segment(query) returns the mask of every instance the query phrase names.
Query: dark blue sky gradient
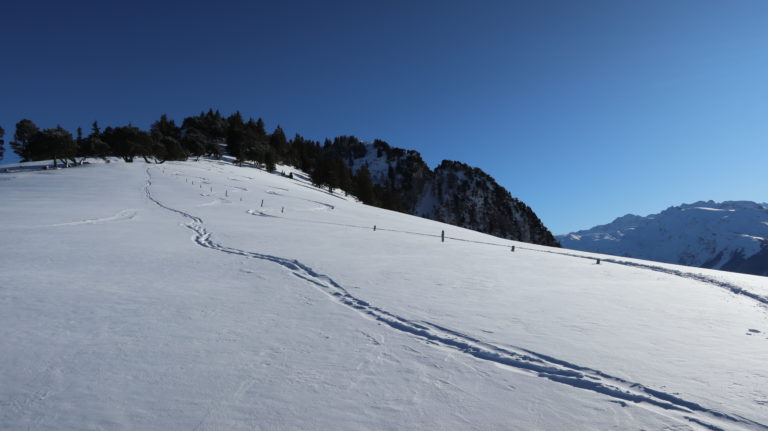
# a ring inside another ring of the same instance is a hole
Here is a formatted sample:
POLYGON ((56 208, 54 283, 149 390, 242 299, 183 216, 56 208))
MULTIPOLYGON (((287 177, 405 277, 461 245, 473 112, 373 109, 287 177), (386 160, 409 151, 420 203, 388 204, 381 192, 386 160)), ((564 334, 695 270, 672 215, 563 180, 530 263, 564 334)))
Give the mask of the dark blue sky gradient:
POLYGON ((460 160, 482 168, 529 205, 556 234, 609 221, 628 212, 647 214, 674 204, 704 199, 768 201, 768 1, 603 1, 275 2, 41 2, 4 1, 0 18, 0 119, 8 141, 17 120, 28 117, 43 127, 87 128, 94 119, 107 126, 131 123, 145 128, 163 112, 178 120, 211 107, 264 119, 270 129, 280 123, 286 131, 317 139, 350 133, 366 140, 381 138, 396 146, 419 150, 432 168, 443 159, 460 160))

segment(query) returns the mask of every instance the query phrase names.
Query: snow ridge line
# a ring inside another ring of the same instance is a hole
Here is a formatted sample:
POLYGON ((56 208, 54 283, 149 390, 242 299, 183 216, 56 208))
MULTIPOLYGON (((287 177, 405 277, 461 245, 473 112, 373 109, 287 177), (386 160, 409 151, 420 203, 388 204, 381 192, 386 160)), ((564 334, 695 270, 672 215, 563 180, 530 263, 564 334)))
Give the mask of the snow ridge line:
POLYGON ((100 218, 90 219, 86 219, 78 221, 69 222, 54 224, 40 226, 43 227, 58 227, 73 226, 87 224, 97 224, 120 221, 129 220, 133 219, 138 213, 138 211, 131 209, 126 209, 120 211, 116 214, 112 216, 100 218))
MULTIPOLYGON (((335 206, 330 204, 319 201, 307 199, 302 198, 294 196, 290 196, 275 192, 272 190, 266 190, 266 193, 271 195, 278 196, 285 198, 299 200, 318 204, 323 206, 328 209, 333 210, 335 209, 335 206)), ((277 189, 283 191, 290 191, 284 188, 272 186, 271 185, 270 189, 277 189)))
POLYGON ((617 264, 651 270, 690 279, 724 288, 735 294, 745 296, 757 301, 764 305, 768 305, 768 298, 746 290, 734 284, 700 274, 671 269, 658 266, 618 260, 612 259, 604 259, 604 261, 617 264))
POLYGON ((623 406, 630 403, 689 425, 694 424, 709 430, 743 429, 768 431, 768 426, 739 416, 731 415, 707 408, 674 395, 646 387, 590 368, 584 367, 518 347, 510 346, 500 347, 426 321, 413 321, 384 310, 352 295, 344 288, 327 275, 321 274, 297 260, 237 249, 214 242, 205 227, 202 219, 183 211, 168 206, 153 197, 150 190, 152 184, 150 168, 146 168, 147 180, 144 190, 148 199, 160 207, 190 220, 185 226, 194 232, 193 242, 203 247, 230 254, 273 262, 286 268, 295 276, 315 286, 338 303, 354 310, 365 316, 399 331, 415 336, 442 347, 452 349, 479 359, 510 367, 526 374, 611 397, 623 406))
MULTIPOLYGON (((605 262, 654 271, 689 279, 708 284, 725 289, 735 294, 744 296, 759 302, 764 306, 768 306, 768 297, 763 296, 745 289, 734 284, 701 274, 668 268, 660 266, 633 262, 611 258, 600 258, 602 262, 605 262)), ((517 247, 521 249, 538 252, 554 254, 590 260, 594 260, 597 258, 572 253, 540 250, 524 247, 517 247)))

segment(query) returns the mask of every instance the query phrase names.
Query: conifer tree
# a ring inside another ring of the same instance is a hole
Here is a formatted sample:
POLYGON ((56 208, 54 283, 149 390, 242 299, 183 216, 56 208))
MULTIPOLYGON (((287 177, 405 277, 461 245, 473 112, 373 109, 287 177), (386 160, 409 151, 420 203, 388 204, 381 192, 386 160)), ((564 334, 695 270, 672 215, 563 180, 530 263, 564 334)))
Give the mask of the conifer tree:
POLYGON ((186 159, 187 155, 178 140, 175 139, 169 136, 163 136, 159 141, 153 143, 153 152, 152 156, 154 157, 156 163, 163 163, 169 160, 182 160, 186 159))
POLYGON ((264 122, 262 118, 258 118, 256 122, 256 130, 260 138, 266 138, 267 135, 264 122))
POLYGON ((64 161, 75 157, 77 153, 77 145, 71 134, 60 126, 53 129, 46 129, 35 133, 28 141, 28 149, 31 160, 43 160, 52 159, 54 167, 58 167, 58 160, 64 161))
POLYGON ((193 128, 185 129, 183 140, 181 142, 183 149, 192 156, 198 158, 205 154, 207 144, 205 135, 197 129, 193 128))
POLYGON ((265 168, 267 172, 272 172, 276 170, 276 168, 275 155, 273 151, 269 150, 265 152, 264 158, 265 168))
POLYGON ((76 156, 72 158, 73 163, 77 164, 81 164, 89 157, 93 157, 95 152, 91 140, 84 138, 82 132, 82 128, 78 127, 76 132, 76 136, 75 141, 77 147, 76 156), (79 163, 77 158, 80 158, 79 163))
POLYGON ((181 138, 181 129, 175 124, 174 120, 169 120, 166 114, 162 114, 159 120, 153 123, 150 127, 150 133, 155 141, 159 141, 163 137, 169 137, 179 141, 181 138))
POLYGON ((266 142, 266 136, 259 129, 258 122, 250 118, 246 124, 245 122, 241 150, 245 159, 250 160, 255 164, 265 163, 265 154, 269 149, 266 142))
POLYGON ((91 134, 86 138, 89 142, 89 146, 93 152, 93 156, 101 158, 106 160, 108 156, 112 155, 112 151, 108 144, 102 139, 101 135, 101 131, 97 121, 92 122, 91 134))
POLYGON ((330 168, 327 157, 323 157, 316 161, 313 168, 310 173, 310 178, 314 186, 320 187, 328 185, 330 181, 330 168))
POLYGON ((31 160, 31 155, 29 149, 29 144, 30 140, 38 131, 37 127, 31 120, 23 119, 16 124, 16 129, 14 135, 14 140, 9 143, 12 149, 23 161, 27 161, 31 160))
POLYGON ((245 125, 241 115, 238 110, 236 113, 232 115, 227 119, 228 127, 227 126, 226 140, 227 150, 231 156, 235 157, 237 163, 242 163, 245 158, 245 152, 243 146, 245 135, 245 125))
POLYGON ((4 133, 5 133, 4 129, 0 126, 0 160, 2 160, 4 153, 4 139, 3 141, 4 133))
POLYGON ((152 140, 149 134, 133 126, 130 125, 113 128, 109 127, 103 131, 102 137, 112 150, 113 155, 120 157, 126 162, 131 163, 137 155, 142 155, 145 159, 152 154, 152 140))
POLYGON ((270 137, 269 142, 270 147, 277 155, 281 156, 286 153, 287 141, 284 133, 281 127, 278 125, 270 137))
POLYGON ((332 162, 333 175, 334 183, 330 185, 334 188, 339 188, 347 192, 351 191, 353 182, 351 172, 349 168, 345 165, 344 161, 340 158, 334 158, 332 162))
POLYGON ((391 210, 396 211, 403 211, 403 206, 401 201, 397 193, 394 188, 390 187, 385 187, 381 203, 381 207, 391 210))
POLYGON ((355 180, 355 184, 353 192, 362 202, 368 205, 372 205, 374 202, 374 196, 373 185, 367 163, 363 165, 358 171, 354 178, 355 180))
MULTIPOLYGON (((181 137, 181 129, 175 124, 174 120, 169 120, 166 114, 162 114, 160 119, 152 124, 150 128, 150 134, 152 138, 151 153, 156 162, 162 163, 168 160, 182 160, 186 156, 180 143, 181 137)), ((145 154, 145 161, 148 159, 145 154)))

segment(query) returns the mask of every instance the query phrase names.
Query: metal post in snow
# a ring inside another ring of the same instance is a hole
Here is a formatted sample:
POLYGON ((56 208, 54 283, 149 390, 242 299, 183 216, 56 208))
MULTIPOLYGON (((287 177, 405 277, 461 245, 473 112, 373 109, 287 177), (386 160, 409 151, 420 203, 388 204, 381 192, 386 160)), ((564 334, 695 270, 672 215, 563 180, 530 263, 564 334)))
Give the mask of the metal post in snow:
POLYGON ((285 212, 284 211, 284 207, 281 207, 281 213, 285 212))
POLYGON ((513 244, 511 247, 511 252, 514 252, 515 251, 515 247, 513 244))
POLYGON ((376 225, 373 226, 373 231, 376 231, 376 225))
POLYGON ((261 203, 261 207, 263 207, 264 200, 262 198, 261 203))
POLYGON ((228 197, 228 190, 225 190, 225 197, 228 197))
POLYGON ((596 259, 596 264, 599 265, 601 261, 601 259, 599 258, 596 259))
POLYGON ((444 242, 445 237, 445 233, 443 229, 441 232, 441 242, 444 242))

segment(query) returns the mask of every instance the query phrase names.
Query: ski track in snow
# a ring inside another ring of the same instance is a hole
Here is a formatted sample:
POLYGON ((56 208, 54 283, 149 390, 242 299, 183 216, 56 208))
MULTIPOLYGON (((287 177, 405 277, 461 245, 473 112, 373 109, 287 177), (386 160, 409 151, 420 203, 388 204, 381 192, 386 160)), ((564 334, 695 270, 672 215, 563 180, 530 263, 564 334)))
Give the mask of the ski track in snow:
POLYGON ((144 189, 147 198, 160 207, 188 219, 187 227, 195 233, 192 239, 199 246, 229 254, 272 262, 286 268, 295 276, 313 285, 336 302, 380 323, 433 344, 469 355, 475 358, 511 368, 521 373, 604 395, 623 406, 629 403, 687 425, 711 431, 740 430, 768 430, 768 425, 739 416, 710 409, 672 394, 657 390, 593 369, 519 347, 505 345, 499 346, 426 321, 411 320, 386 311, 352 295, 329 276, 315 272, 312 268, 296 260, 233 248, 214 242, 202 219, 184 211, 167 206, 152 195, 150 189, 152 182, 151 168, 146 168, 147 180, 144 189))
MULTIPOLYGON (((202 207, 213 206, 223 204, 231 203, 233 201, 220 197, 215 200, 205 203, 197 205, 197 207, 202 207)), ((210 194, 201 193, 200 195, 205 197, 210 196, 210 194)))
POLYGON ((323 193, 338 199, 343 200, 350 200, 345 197, 338 196, 323 189, 314 186, 304 185, 306 184, 297 183, 297 185, 298 185, 305 188, 323 193))
POLYGON ((78 221, 54 224, 41 226, 42 227, 54 227, 73 226, 87 224, 96 224, 120 221, 129 220, 134 218, 138 213, 138 211, 133 209, 125 209, 112 216, 108 217, 82 220, 78 221))
POLYGON ((250 209, 245 212, 251 215, 263 217, 278 218, 277 216, 269 214, 265 211, 260 210, 256 210, 250 209))
POLYGON ((720 280, 698 273, 694 273, 671 269, 658 266, 618 260, 612 259, 604 259, 604 261, 617 264, 651 270, 690 279, 709 284, 726 289, 737 295, 742 295, 757 301, 764 305, 768 305, 768 298, 746 290, 732 283, 720 280))
MULTIPOLYGON (((279 196, 283 198, 287 198, 305 201, 321 205, 323 207, 319 209, 325 209, 334 210, 335 206, 324 202, 307 199, 297 197, 293 196, 287 196, 283 194, 279 193, 274 190, 266 190, 265 192, 270 195, 279 196)), ((274 187, 272 188, 288 191, 287 189, 283 189, 278 187, 274 187)))
MULTIPOLYGON (((606 262, 664 273, 671 275, 690 279, 725 289, 735 294, 744 296, 758 302, 764 306, 768 306, 768 297, 763 296, 745 289, 732 283, 724 281, 698 273, 688 272, 655 265, 627 261, 611 258, 600 258, 602 262, 606 262)), ((520 249, 554 254, 591 260, 595 260, 597 258, 571 253, 539 250, 523 247, 516 247, 520 249)))

